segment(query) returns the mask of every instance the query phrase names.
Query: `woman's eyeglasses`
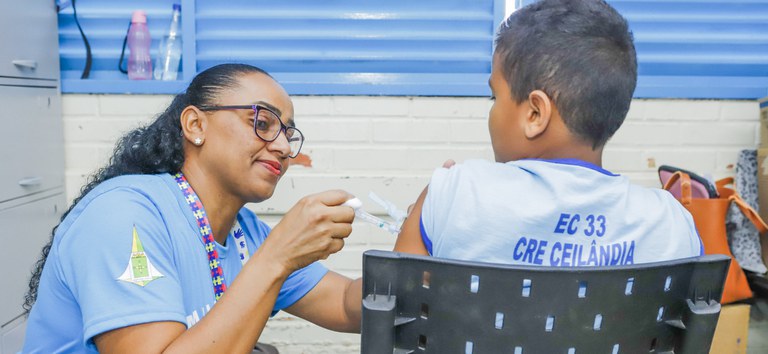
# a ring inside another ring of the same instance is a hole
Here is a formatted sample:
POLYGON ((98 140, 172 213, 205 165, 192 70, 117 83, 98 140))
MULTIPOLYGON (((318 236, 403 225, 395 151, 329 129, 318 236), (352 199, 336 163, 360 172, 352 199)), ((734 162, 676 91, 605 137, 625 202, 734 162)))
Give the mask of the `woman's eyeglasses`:
POLYGON ((295 158, 299 153, 304 141, 304 136, 298 129, 292 126, 286 126, 281 120, 277 113, 276 113, 269 108, 261 105, 256 104, 254 105, 239 105, 217 106, 198 106, 199 109, 205 111, 245 109, 252 109, 254 112, 254 132, 260 139, 266 142, 271 142, 277 139, 281 131, 285 134, 290 146, 290 158, 295 158))

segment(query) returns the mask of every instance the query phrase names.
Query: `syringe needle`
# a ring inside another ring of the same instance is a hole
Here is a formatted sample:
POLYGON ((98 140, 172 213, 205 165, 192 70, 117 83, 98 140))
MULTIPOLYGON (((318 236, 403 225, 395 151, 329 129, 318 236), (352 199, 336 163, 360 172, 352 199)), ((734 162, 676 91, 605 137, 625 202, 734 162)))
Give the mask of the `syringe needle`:
POLYGON ((369 213, 362 209, 362 202, 357 198, 352 198, 343 203, 342 205, 348 206, 353 208, 355 212, 356 217, 363 221, 370 223, 393 234, 399 234, 400 230, 397 226, 389 222, 375 216, 369 213))

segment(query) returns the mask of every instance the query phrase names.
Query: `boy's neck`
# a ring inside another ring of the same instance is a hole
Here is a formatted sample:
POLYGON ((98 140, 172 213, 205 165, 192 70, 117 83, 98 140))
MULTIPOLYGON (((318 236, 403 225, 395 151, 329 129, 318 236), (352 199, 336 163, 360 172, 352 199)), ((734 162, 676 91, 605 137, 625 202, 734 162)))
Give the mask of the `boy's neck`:
POLYGON ((533 158, 552 160, 559 159, 575 159, 583 161, 602 167, 602 162, 603 146, 598 147, 593 149, 591 142, 586 141, 581 138, 576 136, 567 128, 557 112, 555 112, 554 116, 546 132, 532 143, 536 145, 530 150, 538 152, 533 158))
POLYGON ((540 136, 537 142, 539 154, 538 158, 545 159, 575 159, 590 163, 594 165, 602 168, 602 163, 603 145, 593 149, 593 143, 572 133, 565 123, 560 115, 558 110, 555 108, 552 113, 552 117, 545 133, 540 136))
POLYGON ((602 168, 602 155, 603 147, 600 147, 594 150, 587 146, 581 146, 577 147, 573 146, 568 146, 562 149, 553 149, 552 151, 548 151, 538 158, 550 160, 561 159, 575 159, 587 162, 602 168))
POLYGON ((588 151, 569 151, 565 154, 559 154, 559 159, 574 159, 583 161, 588 162, 594 165, 599 167, 603 167, 603 148, 601 147, 596 150, 588 149, 588 151))

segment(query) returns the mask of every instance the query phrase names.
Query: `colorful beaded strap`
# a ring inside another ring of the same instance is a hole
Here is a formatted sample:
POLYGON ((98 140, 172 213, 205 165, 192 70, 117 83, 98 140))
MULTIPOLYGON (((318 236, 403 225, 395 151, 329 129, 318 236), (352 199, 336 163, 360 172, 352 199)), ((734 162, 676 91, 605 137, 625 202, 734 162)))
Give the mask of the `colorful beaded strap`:
POLYGON ((196 219, 208 258, 215 298, 217 302, 226 290, 226 285, 222 266, 220 262, 215 242, 206 213, 203 206, 194 190, 190 186, 183 174, 179 171, 174 177, 179 187, 182 191, 188 204, 192 210, 195 218, 196 219))

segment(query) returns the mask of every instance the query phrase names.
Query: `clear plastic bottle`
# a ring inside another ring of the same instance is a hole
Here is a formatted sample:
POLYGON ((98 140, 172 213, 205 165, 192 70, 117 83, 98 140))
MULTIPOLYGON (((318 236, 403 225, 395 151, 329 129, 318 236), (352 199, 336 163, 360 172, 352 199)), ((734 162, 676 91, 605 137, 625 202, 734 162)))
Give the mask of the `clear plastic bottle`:
POLYGON ((181 13, 181 5, 176 2, 173 6, 173 13, 169 33, 161 39, 154 70, 154 76, 155 80, 176 80, 179 69, 179 65, 182 52, 182 37, 179 29, 181 13))
POLYGON ((147 80, 152 78, 152 65, 150 53, 151 37, 147 25, 145 12, 141 10, 133 11, 130 29, 128 33, 128 46, 129 50, 128 65, 128 78, 131 80, 147 80))

